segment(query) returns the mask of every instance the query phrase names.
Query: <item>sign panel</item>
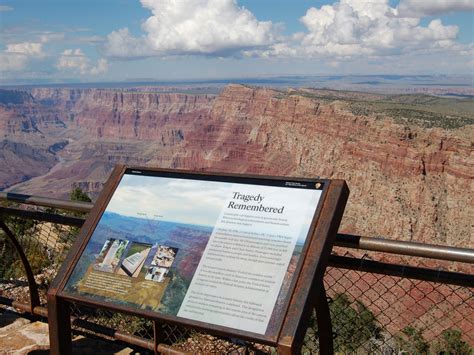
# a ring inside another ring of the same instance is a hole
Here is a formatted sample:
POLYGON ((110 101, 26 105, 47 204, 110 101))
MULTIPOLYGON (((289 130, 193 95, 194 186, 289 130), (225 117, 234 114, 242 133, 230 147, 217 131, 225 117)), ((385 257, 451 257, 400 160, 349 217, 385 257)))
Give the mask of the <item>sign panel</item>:
POLYGON ((278 332, 308 239, 309 234, 325 184, 320 181, 292 181, 221 176, 171 173, 156 171, 127 169, 123 175, 92 233, 64 288, 64 293, 135 310, 151 311, 181 320, 191 320, 262 335, 274 335, 278 332))

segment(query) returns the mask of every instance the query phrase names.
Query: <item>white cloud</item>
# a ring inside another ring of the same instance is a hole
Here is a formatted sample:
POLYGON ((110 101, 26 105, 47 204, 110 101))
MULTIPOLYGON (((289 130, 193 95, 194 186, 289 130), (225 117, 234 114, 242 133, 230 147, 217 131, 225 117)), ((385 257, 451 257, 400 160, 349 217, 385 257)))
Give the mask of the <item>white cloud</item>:
POLYGON ((132 36, 127 28, 125 28, 114 31, 107 36, 107 41, 104 47, 105 54, 110 57, 123 58, 132 58, 152 56, 158 54, 153 51, 145 38, 137 38, 132 36))
POLYGON ((62 32, 53 32, 45 31, 38 34, 39 40, 43 43, 47 43, 55 41, 60 41, 64 40, 65 36, 66 35, 62 32))
POLYGON ((219 56, 229 56, 234 55, 242 50, 267 46, 275 42, 275 26, 269 21, 264 22, 258 21, 252 13, 243 7, 239 7, 234 0, 141 0, 142 5, 151 11, 152 15, 141 25, 145 35, 138 38, 132 36, 127 28, 112 32, 108 37, 108 41, 105 47, 105 53, 112 57, 133 57, 157 55, 159 56, 197 54, 219 56))
POLYGON ((71 71, 83 75, 96 75, 104 73, 108 70, 108 63, 104 58, 99 59, 95 65, 91 61, 83 52, 81 49, 65 49, 59 57, 56 66, 57 69, 64 71, 71 71))
POLYGON ((95 45, 104 43, 105 39, 104 37, 96 35, 91 35, 89 36, 79 36, 72 38, 71 37, 70 43, 86 44, 95 45))
POLYGON ((98 75, 107 72, 108 68, 108 63, 106 59, 102 58, 98 59, 98 60, 96 65, 90 68, 90 74, 93 75, 98 75))
MULTIPOLYGON (((36 38, 36 42, 26 42, 10 43, 6 44, 6 48, 0 53, 0 72, 4 75, 10 72, 16 72, 28 70, 38 64, 45 66, 45 59, 50 58, 51 54, 46 54, 43 50, 44 45, 51 42, 64 40, 65 36, 64 33, 56 32, 42 31, 34 33, 34 37, 36 38)), ((68 71, 84 75, 98 75, 104 73, 108 70, 108 63, 106 59, 102 58, 98 59, 95 63, 83 53, 82 49, 65 49, 59 56, 56 64, 56 68, 63 71, 68 71)), ((53 64, 49 61, 50 65, 53 64)))
POLYGON ((43 56, 42 47, 42 43, 28 42, 24 42, 20 43, 16 43, 8 44, 5 51, 6 53, 22 55, 31 56, 37 56, 35 57, 43 56))
POLYGON ((10 6, 4 5, 0 5, 0 12, 5 12, 14 10, 14 8, 10 6))
POLYGON ((391 7, 388 0, 342 0, 331 5, 325 5, 320 8, 310 8, 305 15, 300 19, 307 29, 307 33, 300 33, 293 36, 293 41, 275 46, 264 55, 310 57, 330 57, 338 60, 351 59, 355 57, 372 57, 405 54, 423 50, 434 50, 454 46, 458 30, 458 26, 444 26, 440 20, 432 20, 427 27, 421 26, 419 18, 407 18, 397 16, 397 9, 391 7))
POLYGON ((474 1, 470 0, 429 0, 431 1, 423 0, 401 0, 397 8, 399 15, 407 17, 418 17, 434 15, 453 12, 460 11, 467 11, 474 10, 474 1))
POLYGON ((38 58, 42 58, 44 55, 42 45, 42 43, 30 42, 23 42, 19 43, 13 43, 7 44, 6 49, 0 53, 0 72, 16 71, 20 71, 24 69, 30 61, 31 59, 38 58))
MULTIPOLYGON (((415 61, 416 56, 456 56, 461 63, 466 56, 466 46, 456 41, 459 30, 457 26, 443 24, 441 20, 435 19, 427 24, 422 24, 422 16, 438 13, 470 9, 474 7, 473 0, 400 0, 399 6, 392 7, 389 0, 340 0, 328 5, 310 8, 300 20, 307 30, 283 37, 278 34, 278 26, 270 22, 259 22, 252 13, 237 4, 236 0, 141 0, 142 5, 151 11, 152 15, 142 23, 143 36, 135 36, 125 27, 109 34, 103 48, 105 56, 124 59, 132 59, 155 56, 163 57, 185 55, 196 55, 222 57, 242 56, 283 60, 300 59, 306 62, 317 60, 330 66, 338 65, 343 62, 355 63, 362 59, 371 64, 384 60, 415 61)), ((425 69, 421 61, 420 69, 425 69)))
POLYGON ((19 49, 14 49, 14 51, 19 51, 24 52, 24 49, 31 51, 32 50, 43 50, 43 45, 53 42, 59 42, 65 40, 65 32, 56 32, 40 30, 26 31, 21 28, 15 28, 11 29, 9 28, 4 30, 2 34, 2 39, 4 43, 13 45, 19 49))
POLYGON ((4 53, 0 53, 0 72, 16 71, 20 71, 24 69, 26 66, 28 61, 28 57, 24 55, 21 55, 3 52, 4 53))

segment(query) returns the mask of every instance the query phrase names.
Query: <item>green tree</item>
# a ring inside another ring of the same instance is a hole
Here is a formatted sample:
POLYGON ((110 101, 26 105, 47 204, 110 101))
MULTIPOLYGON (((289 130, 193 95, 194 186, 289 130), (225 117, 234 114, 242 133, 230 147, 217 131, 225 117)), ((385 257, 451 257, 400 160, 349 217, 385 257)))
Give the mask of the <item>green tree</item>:
POLYGON ((71 191, 70 198, 73 201, 92 202, 92 201, 88 195, 79 187, 76 187, 71 191))
POLYGON ((333 331, 336 335, 334 342, 335 351, 340 351, 344 353, 349 352, 354 352, 362 346, 367 344, 372 340, 379 339, 381 335, 381 329, 378 325, 375 315, 361 302, 357 300, 351 301, 346 294, 337 294, 333 299, 330 309, 332 319, 333 331))
POLYGON ((411 326, 407 326, 396 337, 397 344, 399 353, 418 354, 429 354, 429 345, 424 338, 421 330, 411 326))
POLYGON ((472 354, 472 349, 469 344, 462 340, 462 333, 459 329, 449 328, 442 332, 440 341, 434 346, 436 353, 441 355, 468 355, 472 354))

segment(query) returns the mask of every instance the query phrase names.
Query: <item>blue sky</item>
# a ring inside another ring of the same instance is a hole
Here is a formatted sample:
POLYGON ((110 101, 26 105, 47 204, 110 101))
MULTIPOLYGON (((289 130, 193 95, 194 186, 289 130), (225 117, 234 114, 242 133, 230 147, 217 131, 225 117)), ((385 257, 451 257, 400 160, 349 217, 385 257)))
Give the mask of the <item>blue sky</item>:
POLYGON ((162 80, 228 78, 294 74, 303 75, 347 74, 472 74, 474 67, 474 2, 470 0, 344 0, 337 1, 303 0, 93 0, 2 0, 0 7, 0 78, 2 83, 14 83, 19 79, 29 82, 96 81, 115 81, 145 79, 162 80))

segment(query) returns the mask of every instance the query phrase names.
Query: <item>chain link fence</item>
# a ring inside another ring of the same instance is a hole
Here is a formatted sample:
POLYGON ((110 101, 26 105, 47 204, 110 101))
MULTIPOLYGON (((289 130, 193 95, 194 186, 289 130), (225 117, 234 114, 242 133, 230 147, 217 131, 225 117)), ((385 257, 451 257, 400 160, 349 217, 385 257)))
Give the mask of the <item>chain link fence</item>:
MULTIPOLYGON (((335 352, 343 354, 398 354, 403 353, 472 354, 474 343, 474 288, 384 274, 384 269, 371 272, 329 266, 324 277, 331 315, 335 352)), ((46 291, 78 232, 78 227, 28 218, 12 216, 3 210, 0 216, 16 236, 31 265, 39 291, 42 306, 46 305, 46 291)), ((179 349, 194 352, 248 354, 276 353, 276 349, 268 346, 240 341, 235 339, 221 338, 170 324, 157 324, 160 341, 179 349)), ((25 303, 29 302, 28 286, 21 261, 4 233, 0 231, 0 297, 25 303)), ((119 313, 72 304, 72 315, 78 319, 147 339, 154 340, 154 325, 152 321, 119 313)), ((303 353, 318 353, 318 330, 314 313, 303 344, 303 353)), ((381 253, 363 253, 335 247, 335 253, 358 259, 382 260, 387 256, 381 253)), ((439 269, 452 270, 455 264, 438 260, 426 262, 419 258, 413 259, 416 265, 439 269)), ((47 213, 58 216, 64 214, 47 208, 22 206, 23 211, 47 213)), ((393 256, 389 261, 393 263, 408 263, 406 258, 393 256)), ((459 269, 465 273, 473 273, 471 265, 462 264, 459 269)), ((92 331, 73 323, 75 332, 83 333, 92 331)))
MULTIPOLYGON (((469 354, 474 343, 474 288, 392 276, 379 273, 373 273, 329 267, 326 272, 324 280, 330 305, 335 351, 341 353, 413 354, 426 353, 469 354)), ((317 330, 314 323, 306 335, 305 347, 311 351, 317 350, 317 343, 314 335, 317 330)))
MULTIPOLYGON (((18 240, 31 266, 39 292, 41 304, 46 306, 46 292, 58 269, 64 259, 78 232, 78 227, 30 219, 26 219, 21 217, 0 215, 18 240)), ((16 300, 25 303, 29 303, 28 285, 24 268, 18 254, 4 233, 0 229, 0 296, 16 300)), ((39 208, 28 208, 28 211, 37 210, 39 208)), ((54 212, 49 209, 49 213, 54 212)))

